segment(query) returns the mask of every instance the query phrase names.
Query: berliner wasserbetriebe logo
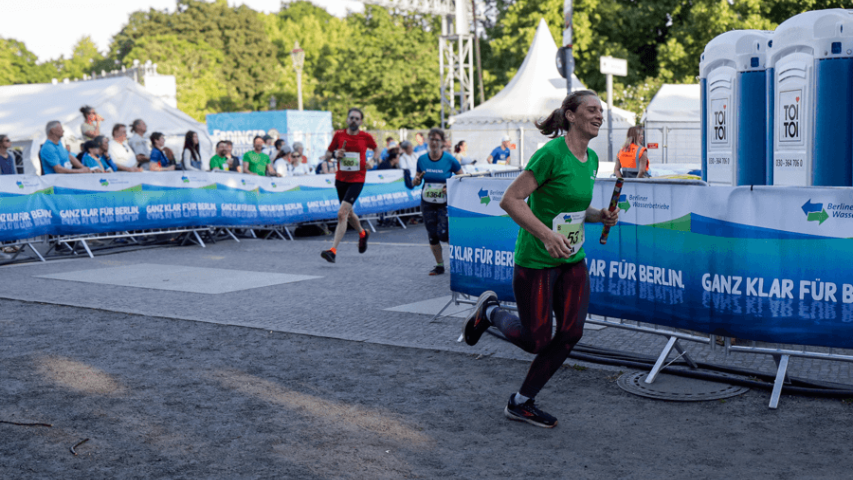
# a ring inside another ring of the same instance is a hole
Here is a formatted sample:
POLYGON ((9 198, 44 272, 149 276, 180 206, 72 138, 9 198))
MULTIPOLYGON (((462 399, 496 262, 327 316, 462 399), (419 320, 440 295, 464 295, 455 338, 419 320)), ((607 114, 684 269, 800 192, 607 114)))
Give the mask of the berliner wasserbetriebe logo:
POLYGON ((480 198, 480 203, 488 205, 490 203, 491 199, 489 195, 488 190, 484 189, 480 189, 478 193, 478 197, 480 198))
POLYGON ((103 186, 109 186, 109 182, 105 179, 101 178, 103 179, 99 179, 99 183, 103 186))
POLYGON ((618 201, 617 205, 620 210, 627 212, 631 207, 631 206, 627 199, 627 195, 625 194, 621 194, 618 201))
POLYGON ((801 207, 809 222, 817 221, 819 226, 829 218, 829 215, 824 207, 823 203, 812 203, 810 199, 801 207))

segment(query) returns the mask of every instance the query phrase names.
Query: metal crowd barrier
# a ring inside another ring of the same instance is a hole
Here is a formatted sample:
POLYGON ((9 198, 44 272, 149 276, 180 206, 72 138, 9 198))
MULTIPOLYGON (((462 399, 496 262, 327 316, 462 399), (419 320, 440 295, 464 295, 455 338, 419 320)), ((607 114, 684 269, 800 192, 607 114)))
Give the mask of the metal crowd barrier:
POLYGON ((168 228, 118 232, 51 236, 49 240, 50 245, 44 256, 48 256, 52 252, 73 254, 78 255, 77 251, 81 246, 90 258, 95 258, 90 243, 101 243, 106 242, 107 246, 115 246, 120 241, 128 242, 132 244, 140 244, 139 238, 166 235, 178 235, 178 239, 182 237, 181 245, 193 243, 204 248, 205 244, 198 232, 209 232, 212 227, 205 226, 201 227, 168 228))
POLYGON ((13 262, 23 253, 28 250, 31 258, 37 258, 44 263, 45 259, 32 244, 37 243, 44 243, 44 237, 38 237, 36 238, 24 239, 4 242, 0 242, 0 261, 7 263, 13 262), (7 252, 7 250, 12 250, 11 252, 7 252))

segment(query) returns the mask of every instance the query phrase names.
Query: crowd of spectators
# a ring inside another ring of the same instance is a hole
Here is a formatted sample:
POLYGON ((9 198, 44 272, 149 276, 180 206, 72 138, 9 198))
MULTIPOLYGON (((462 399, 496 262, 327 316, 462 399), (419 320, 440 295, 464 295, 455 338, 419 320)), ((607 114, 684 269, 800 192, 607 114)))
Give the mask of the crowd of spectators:
MULTIPOLYGON (((183 148, 178 158, 166 144, 165 134, 155 131, 148 134, 148 126, 143 119, 136 119, 130 125, 130 137, 127 124, 115 123, 108 138, 103 131, 104 118, 92 107, 84 106, 80 110, 84 118, 80 132, 84 141, 76 155, 70 152, 70 146, 62 143, 64 129, 59 121, 50 121, 46 126, 47 139, 39 151, 43 174, 100 173, 184 170, 182 171, 223 171, 256 175, 281 177, 336 173, 337 165, 333 160, 323 158, 315 165, 306 158, 304 146, 301 142, 294 142, 292 147, 283 139, 268 135, 253 138, 252 149, 241 156, 234 154, 234 144, 228 140, 219 141, 215 147, 215 153, 206 163, 202 157, 198 132, 188 131, 184 136, 183 148)), ((374 162, 374 170, 399 169, 407 171, 410 178, 414 177, 418 158, 427 152, 423 134, 417 131, 413 142, 405 140, 399 143, 392 137, 387 137, 378 162, 374 162)), ((15 158, 10 149, 11 143, 8 136, 0 134, 0 175, 16 174, 15 158)), ((464 166, 477 162, 467 154, 467 143, 463 140, 454 145, 447 141, 443 143, 443 150, 450 153, 464 166)), ((510 154, 509 137, 503 137, 501 143, 486 160, 486 163, 506 163, 510 154)))

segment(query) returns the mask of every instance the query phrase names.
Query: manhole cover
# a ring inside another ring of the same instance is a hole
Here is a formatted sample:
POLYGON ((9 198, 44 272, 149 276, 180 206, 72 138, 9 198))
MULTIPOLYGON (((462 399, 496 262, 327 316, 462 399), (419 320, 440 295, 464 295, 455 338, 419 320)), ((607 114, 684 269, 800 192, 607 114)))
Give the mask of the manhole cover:
MULTIPOLYGON (((736 396, 747 392, 750 388, 721 383, 660 373, 652 384, 644 383, 649 372, 624 373, 617 381, 618 386, 627 392, 644 397, 663 400, 688 402, 695 401, 705 401, 722 399, 736 396)), ((717 373, 721 376, 735 378, 728 375, 717 373)))

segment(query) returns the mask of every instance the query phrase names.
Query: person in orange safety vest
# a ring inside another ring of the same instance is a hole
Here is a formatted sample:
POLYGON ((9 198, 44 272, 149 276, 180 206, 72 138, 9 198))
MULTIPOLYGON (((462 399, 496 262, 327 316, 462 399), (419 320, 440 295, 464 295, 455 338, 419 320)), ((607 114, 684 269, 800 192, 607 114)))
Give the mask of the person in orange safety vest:
POLYGON ((635 178, 650 177, 649 170, 649 162, 647 154, 647 148, 643 147, 644 141, 644 131, 642 126, 633 126, 628 129, 626 141, 618 153, 614 168, 614 173, 617 178, 635 178))

